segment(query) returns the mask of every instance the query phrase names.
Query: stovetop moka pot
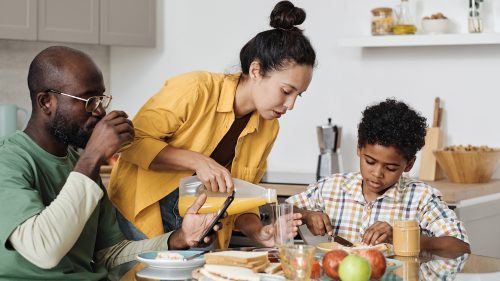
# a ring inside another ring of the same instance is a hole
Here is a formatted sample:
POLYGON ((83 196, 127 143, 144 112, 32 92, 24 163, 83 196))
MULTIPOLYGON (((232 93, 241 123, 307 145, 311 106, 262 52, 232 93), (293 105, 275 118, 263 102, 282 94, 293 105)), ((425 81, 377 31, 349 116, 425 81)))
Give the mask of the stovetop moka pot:
POLYGON ((328 124, 317 126, 317 130, 318 142, 320 150, 317 167, 316 178, 318 180, 323 178, 332 174, 341 172, 340 144, 341 136, 341 127, 336 125, 332 125, 331 118, 328 118, 328 124))

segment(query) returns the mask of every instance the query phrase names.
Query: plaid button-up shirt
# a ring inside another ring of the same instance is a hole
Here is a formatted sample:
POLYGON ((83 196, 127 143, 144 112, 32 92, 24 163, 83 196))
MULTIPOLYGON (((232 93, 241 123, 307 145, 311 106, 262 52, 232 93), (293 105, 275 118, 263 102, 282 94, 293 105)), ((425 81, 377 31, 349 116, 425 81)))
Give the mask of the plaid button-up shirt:
POLYGON ((372 202, 366 202, 362 192, 362 180, 361 173, 355 173, 335 174, 309 186, 306 191, 295 195, 285 201, 298 207, 310 210, 323 212, 329 216, 334 230, 334 235, 339 235, 353 242, 361 242, 366 229, 378 221, 385 221, 392 226, 395 220, 417 220, 423 233, 429 236, 448 236, 455 237, 469 244, 463 222, 458 219, 454 211, 448 208, 447 204, 441 200, 442 194, 436 189, 422 182, 404 176, 392 187, 372 202))

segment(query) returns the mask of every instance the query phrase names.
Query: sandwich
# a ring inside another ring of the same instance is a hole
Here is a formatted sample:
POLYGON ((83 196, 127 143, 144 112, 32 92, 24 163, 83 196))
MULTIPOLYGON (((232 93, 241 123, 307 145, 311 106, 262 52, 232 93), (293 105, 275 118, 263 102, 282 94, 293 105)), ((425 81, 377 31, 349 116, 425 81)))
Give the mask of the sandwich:
POLYGON ((242 267, 222 265, 205 264, 203 268, 200 269, 200 274, 211 279, 215 281, 259 281, 260 279, 259 275, 255 273, 250 269, 242 267))
POLYGON ((233 251, 222 251, 218 252, 209 253, 205 254, 205 260, 206 264, 219 265, 223 265, 243 267, 250 269, 254 272, 264 272, 269 265, 268 256, 268 252, 255 252, 233 251))

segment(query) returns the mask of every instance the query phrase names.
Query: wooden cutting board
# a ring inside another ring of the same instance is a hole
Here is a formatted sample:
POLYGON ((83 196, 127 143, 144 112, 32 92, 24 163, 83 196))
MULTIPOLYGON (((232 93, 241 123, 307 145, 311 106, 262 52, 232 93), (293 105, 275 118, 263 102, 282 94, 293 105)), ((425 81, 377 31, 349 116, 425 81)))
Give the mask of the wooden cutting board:
POLYGON ((426 134, 425 140, 425 144, 421 152, 421 163, 419 175, 419 180, 432 181, 442 179, 444 175, 433 153, 433 150, 440 149, 443 147, 443 134, 441 126, 440 128, 441 123, 442 109, 440 106, 440 98, 436 96, 434 104, 434 111, 433 122, 432 127, 428 128, 426 134))

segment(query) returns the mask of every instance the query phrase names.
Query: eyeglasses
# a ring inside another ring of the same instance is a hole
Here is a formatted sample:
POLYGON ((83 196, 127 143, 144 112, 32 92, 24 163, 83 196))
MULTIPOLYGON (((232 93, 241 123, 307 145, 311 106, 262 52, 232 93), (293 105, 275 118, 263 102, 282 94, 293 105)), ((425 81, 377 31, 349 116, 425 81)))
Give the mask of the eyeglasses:
POLYGON ((48 92, 62 95, 66 96, 86 102, 85 103, 85 108, 87 112, 91 113, 95 111, 100 106, 102 106, 104 110, 108 107, 111 101, 112 97, 113 96, 109 95, 94 96, 87 99, 82 98, 67 94, 56 90, 50 89, 46 90, 46 92, 48 92))

